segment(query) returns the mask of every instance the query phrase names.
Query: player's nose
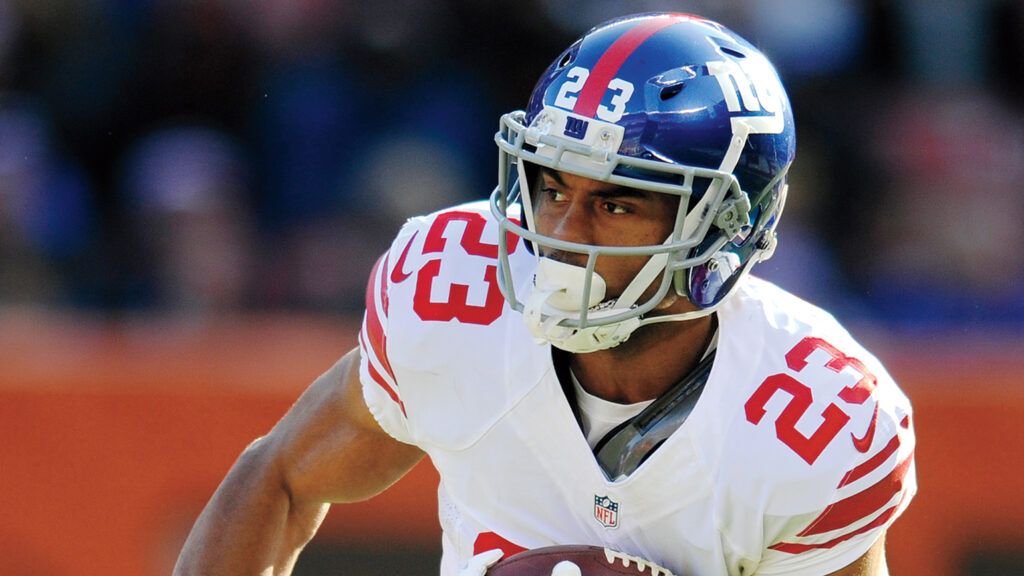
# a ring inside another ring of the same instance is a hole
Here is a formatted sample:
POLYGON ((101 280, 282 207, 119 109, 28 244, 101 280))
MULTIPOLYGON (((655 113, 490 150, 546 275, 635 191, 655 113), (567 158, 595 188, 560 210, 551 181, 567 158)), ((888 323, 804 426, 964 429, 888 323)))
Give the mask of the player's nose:
POLYGON ((587 255, 561 250, 549 249, 542 251, 542 256, 549 259, 579 267, 586 267, 587 263, 587 255))
POLYGON ((562 241, 583 244, 591 244, 593 239, 592 228, 592 219, 585 202, 574 199, 563 209, 551 216, 549 236, 562 241))
MULTIPOLYGON (((549 215, 547 236, 557 240, 581 244, 592 244, 592 237, 589 218, 585 213, 585 207, 571 203, 555 214, 549 215)), ((564 249, 558 246, 542 246, 541 255, 565 263, 582 267, 586 265, 588 256, 585 254, 564 249)))

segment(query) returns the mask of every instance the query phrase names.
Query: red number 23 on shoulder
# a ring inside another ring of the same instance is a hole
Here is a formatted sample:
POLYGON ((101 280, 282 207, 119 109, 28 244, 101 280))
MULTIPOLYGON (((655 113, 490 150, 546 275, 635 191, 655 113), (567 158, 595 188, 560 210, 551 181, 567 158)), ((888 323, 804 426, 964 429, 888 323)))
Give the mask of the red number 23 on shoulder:
MULTIPOLYGON (((442 301, 431 301, 431 292, 434 281, 440 274, 443 259, 437 258, 428 261, 418 272, 413 305, 417 315, 424 321, 447 321, 456 320, 462 323, 484 325, 494 322, 502 313, 504 301, 497 282, 497 267, 493 264, 484 265, 482 279, 488 288, 483 305, 469 304, 469 284, 450 283, 448 297, 442 301)), ((444 233, 453 222, 461 222, 466 227, 459 241, 461 248, 469 255, 497 259, 499 246, 481 241, 487 221, 482 215, 473 212, 453 211, 440 214, 431 225, 423 246, 423 254, 443 253, 447 243, 444 233)), ((507 238, 509 251, 514 253, 519 237, 508 233, 507 238)))
MULTIPOLYGON (((830 403, 821 414, 823 421, 814 432, 807 436, 796 429, 796 424, 806 413, 813 401, 812 389, 787 373, 777 373, 766 378, 744 405, 747 420, 756 426, 766 414, 765 406, 777 392, 783 392, 792 396, 775 421, 776 436, 809 464, 813 464, 823 451, 837 436, 850 419, 849 415, 835 403, 830 403)), ((785 355, 788 368, 797 374, 807 366, 809 357, 815 350, 823 350, 832 357, 824 366, 837 373, 848 367, 853 368, 862 376, 857 382, 841 390, 837 396, 847 404, 860 405, 867 401, 877 385, 877 379, 860 360, 847 356, 821 338, 806 337, 785 355)), ((876 403, 867 432, 860 437, 850 434, 854 445, 860 452, 866 452, 870 447, 874 434, 878 408, 876 403)))

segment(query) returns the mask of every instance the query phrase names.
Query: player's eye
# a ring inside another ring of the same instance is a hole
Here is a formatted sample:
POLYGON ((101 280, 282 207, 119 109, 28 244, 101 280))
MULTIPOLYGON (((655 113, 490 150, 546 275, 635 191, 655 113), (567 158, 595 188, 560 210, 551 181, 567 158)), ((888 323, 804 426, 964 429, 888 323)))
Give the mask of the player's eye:
POLYGON ((542 194, 544 194, 545 198, 551 201, 557 202, 561 202, 566 200, 566 195, 558 189, 551 187, 546 187, 541 189, 542 194))
POLYGON ((613 214, 628 214, 629 212, 628 208, 625 206, 614 202, 606 201, 602 203, 602 208, 607 212, 613 214))

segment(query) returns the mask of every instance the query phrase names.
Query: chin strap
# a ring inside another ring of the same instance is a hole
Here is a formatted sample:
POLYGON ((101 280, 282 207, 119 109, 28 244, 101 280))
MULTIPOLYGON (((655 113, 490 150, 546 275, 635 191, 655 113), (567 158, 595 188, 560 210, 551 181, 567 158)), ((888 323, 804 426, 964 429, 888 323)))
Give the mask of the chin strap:
POLYGON ((534 288, 524 306, 524 319, 532 335, 540 342, 549 342, 560 349, 574 353, 586 353, 611 348, 625 342, 641 323, 640 317, 635 317, 608 324, 576 328, 559 325, 565 319, 579 319, 583 305, 587 307, 589 320, 598 320, 632 308, 643 293, 662 272, 667 264, 669 255, 665 253, 652 256, 619 297, 614 300, 602 301, 606 291, 606 282, 595 271, 590 278, 591 289, 588 301, 584 304, 583 292, 587 282, 587 269, 546 258, 540 258, 534 280, 534 288))
MULTIPOLYGON (((563 320, 579 318, 583 305, 583 290, 587 283, 586 269, 546 258, 540 258, 534 280, 534 287, 524 306, 523 317, 530 332, 539 343, 550 343, 560 349, 575 353, 585 353, 610 348, 626 340, 639 324, 639 319, 635 318, 607 325, 576 328, 559 325, 563 320)), ((619 312, 614 302, 602 302, 606 289, 605 281, 595 272, 590 279, 591 292, 586 306, 591 319, 619 312)))

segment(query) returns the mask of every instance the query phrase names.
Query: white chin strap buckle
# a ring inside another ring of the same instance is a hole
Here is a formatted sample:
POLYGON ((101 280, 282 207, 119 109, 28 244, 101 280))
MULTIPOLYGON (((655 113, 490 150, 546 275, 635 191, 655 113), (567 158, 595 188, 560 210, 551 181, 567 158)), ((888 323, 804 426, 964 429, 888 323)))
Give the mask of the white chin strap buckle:
MULTIPOLYGON (((524 306, 524 319, 530 332, 538 341, 548 342, 561 349, 575 353, 586 353, 610 348, 623 343, 640 324, 640 319, 635 317, 611 324, 581 328, 573 328, 558 325, 562 320, 571 319, 578 320, 582 311, 583 291, 587 278, 587 269, 546 258, 540 258, 535 275, 534 287, 524 306)), ((606 282, 595 271, 591 278, 591 291, 586 306, 592 319, 621 312, 612 301, 602 303, 606 290, 606 282)))

